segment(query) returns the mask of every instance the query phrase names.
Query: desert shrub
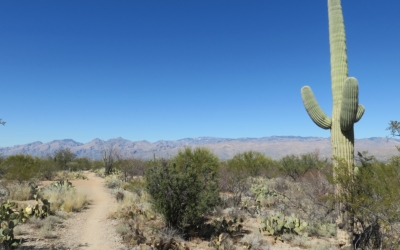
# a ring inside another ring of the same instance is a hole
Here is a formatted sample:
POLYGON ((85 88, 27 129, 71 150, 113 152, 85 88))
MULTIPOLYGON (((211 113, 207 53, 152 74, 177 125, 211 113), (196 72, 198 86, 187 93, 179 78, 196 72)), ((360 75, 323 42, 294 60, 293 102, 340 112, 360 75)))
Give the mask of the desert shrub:
POLYGON ((51 224, 47 223, 45 224, 40 228, 39 232, 39 236, 43 238, 52 238, 56 237, 53 232, 54 230, 53 226, 51 224))
POLYGON ((308 249, 306 248, 311 248, 311 245, 308 239, 305 237, 297 235, 294 235, 290 243, 291 243, 292 246, 296 246, 298 247, 308 249))
MULTIPOLYGON (((295 214, 301 219, 307 222, 311 227, 306 229, 310 235, 321 236, 330 236, 332 231, 331 227, 325 228, 324 225, 331 225, 336 219, 333 201, 327 197, 333 193, 333 186, 321 172, 315 171, 309 171, 300 178, 298 182, 293 181, 292 178, 283 178, 281 177, 273 179, 257 178, 251 178, 252 185, 250 189, 251 193, 250 200, 246 199, 243 203, 246 209, 250 214, 273 210, 280 211, 285 214, 295 214), (256 206, 253 205, 255 201, 256 206)), ((337 227, 333 227, 334 232, 337 227)))
POLYGON ((306 174, 307 178, 303 178, 298 183, 290 179, 283 179, 279 178, 269 181, 268 184, 272 191, 277 193, 277 196, 270 196, 272 201, 276 200, 273 205, 286 213, 295 213, 310 223, 316 222, 321 223, 331 223, 336 219, 334 205, 331 199, 327 198, 333 193, 333 186, 322 173, 317 171, 318 172, 310 172, 306 174))
POLYGON ((55 176, 54 179, 61 180, 66 180, 64 181, 71 180, 86 180, 88 179, 86 175, 81 171, 74 171, 76 172, 68 171, 58 171, 55 176))
POLYGON ((76 172, 71 172, 67 170, 68 171, 60 170, 62 171, 57 171, 54 177, 55 180, 60 180, 64 181, 75 180, 76 172))
POLYGON ((107 175, 105 179, 105 186, 110 189, 119 188, 123 186, 123 181, 120 180, 118 175, 107 175))
POLYGON ((37 229, 41 228, 44 224, 44 220, 38 217, 34 216, 30 217, 27 221, 28 223, 32 225, 32 227, 36 228, 37 229))
POLYGON ((29 218, 27 222, 32 225, 31 226, 38 230, 34 230, 37 231, 39 236, 43 238, 54 238, 56 237, 54 233, 58 224, 59 226, 65 218, 61 217, 57 215, 58 216, 56 216, 51 215, 43 219, 34 216, 29 218))
POLYGON ((141 196, 145 190, 146 186, 145 179, 134 179, 129 182, 124 184, 122 187, 125 190, 136 194, 139 196, 141 196))
POLYGON ((155 211, 161 213, 168 224, 173 227, 183 229, 188 226, 198 224, 204 214, 212 210, 219 203, 218 177, 217 173, 218 169, 218 158, 206 148, 199 148, 193 149, 187 148, 181 151, 169 162, 162 160, 154 161, 153 165, 148 168, 145 173, 146 181, 146 188, 151 197, 151 201, 155 211))
POLYGON ((63 149, 63 148, 58 150, 54 153, 54 157, 53 158, 61 170, 68 170, 68 163, 74 161, 77 157, 77 155, 76 154, 72 152, 70 148, 67 148, 63 149))
POLYGON ((269 167, 275 163, 271 158, 267 157, 260 152, 252 151, 248 151, 242 153, 236 154, 232 159, 228 161, 228 165, 230 170, 239 174, 246 174, 250 176, 258 176, 262 174, 268 174, 269 167))
POLYGON ((57 163, 51 158, 40 158, 42 159, 38 159, 39 170, 39 174, 38 177, 43 180, 54 180, 55 176, 56 178, 56 173, 59 169, 57 163))
POLYGON ((0 167, 4 174, 4 178, 8 180, 14 180, 20 183, 27 181, 38 176, 39 168, 38 163, 38 159, 28 155, 18 154, 20 155, 15 155, 7 157, 2 163, 0 167))
POLYGON ((99 170, 102 170, 104 174, 104 169, 101 168, 104 168, 104 164, 102 160, 93 160, 91 161, 90 170, 94 172, 100 172, 98 173, 102 172, 99 170))
POLYGON ((323 223, 316 221, 315 221, 311 223, 310 224, 307 229, 310 235, 328 238, 330 237, 334 237, 336 234, 336 224, 334 223, 329 223, 327 222, 323 223))
POLYGON ((248 247, 249 249, 260 250, 265 250, 269 249, 269 244, 265 241, 262 239, 264 238, 262 234, 258 232, 253 232, 255 233, 248 234, 244 236, 241 240, 241 241, 245 247, 248 247))
POLYGON ((80 167, 78 163, 74 161, 73 162, 69 162, 66 164, 68 171, 76 171, 80 170, 80 167))
POLYGON ((6 202, 9 198, 10 192, 6 185, 3 181, 4 180, 0 180, 0 204, 2 204, 6 202))
POLYGON ((271 158, 265 157, 262 153, 253 151, 249 151, 242 153, 236 154, 233 158, 229 160, 225 163, 221 163, 219 170, 220 172, 220 178, 219 185, 222 190, 232 193, 233 195, 234 206, 238 206, 241 202, 242 196, 248 191, 250 187, 250 183, 248 181, 248 177, 261 176, 259 175, 269 176, 269 171, 275 163, 271 158))
POLYGON ((82 158, 78 158, 73 161, 77 163, 77 169, 74 171, 78 170, 82 171, 83 170, 87 170, 91 169, 92 165, 92 163, 90 159, 86 157, 80 157, 82 158))
POLYGON ((103 166, 102 168, 94 169, 93 170, 93 171, 97 177, 105 178, 105 174, 104 173, 105 169, 103 166))
POLYGON ((231 174, 227 166, 227 162, 223 161, 221 161, 219 167, 218 172, 219 180, 218 182, 219 186, 219 190, 222 192, 231 192, 231 186, 229 180, 229 178, 225 178, 230 174, 231 174))
POLYGON ((316 250, 337 250, 337 246, 334 244, 328 242, 322 241, 324 242, 318 242, 314 244, 309 244, 311 249, 316 250))
POLYGON ((116 193, 115 197, 118 203, 119 202, 124 200, 124 192, 119 191, 119 192, 116 193))
POLYGON ((160 229, 159 232, 158 232, 162 240, 166 241, 172 238, 178 239, 179 241, 183 241, 183 237, 184 238, 181 232, 175 228, 169 227, 164 227, 160 229))
POLYGON ((22 228, 17 226, 18 227, 15 227, 13 231, 14 231, 14 235, 19 235, 17 236, 28 234, 28 231, 22 228))
POLYGON ((75 188, 71 188, 58 187, 54 186, 52 187, 50 186, 41 191, 42 197, 48 200, 51 204, 51 211, 61 210, 66 212, 79 211, 85 207, 89 202, 87 195, 77 191, 75 188))
POLYGON ((32 186, 27 183, 22 183, 24 184, 15 184, 9 185, 8 190, 9 188, 10 194, 9 199, 19 201, 23 201, 32 199, 34 191, 32 186))
POLYGON ((144 174, 145 164, 142 160, 133 158, 128 158, 130 159, 122 159, 118 160, 115 164, 115 168, 121 172, 122 178, 125 182, 130 181, 135 176, 143 176, 144 174))
POLYGON ((228 192, 232 194, 232 198, 233 206, 238 206, 242 199, 242 195, 249 189, 249 185, 247 181, 246 181, 248 176, 247 172, 244 172, 240 170, 233 170, 225 163, 221 163, 219 170, 219 187, 220 191, 224 192, 228 192))
POLYGON ((333 182, 341 187, 340 194, 332 197, 336 202, 340 202, 345 205, 347 210, 354 216, 356 238, 354 244, 361 249, 374 249, 380 247, 384 249, 397 249, 400 242, 398 236, 400 233, 400 193, 397 188, 400 187, 400 180, 399 157, 394 157, 387 163, 380 162, 373 158, 368 159, 360 155, 362 159, 361 165, 355 166, 354 171, 342 159, 335 159, 338 164, 333 182))
POLYGON ((124 198, 109 212, 108 217, 116 219, 127 219, 132 218, 130 211, 134 212, 133 214, 137 214, 135 211, 138 209, 143 211, 147 214, 155 214, 151 210, 151 205, 149 202, 149 195, 145 191, 141 192, 141 195, 124 190, 120 188, 110 189, 111 195, 115 197, 119 192, 123 193, 124 198))
POLYGON ((64 170, 73 171, 80 171, 87 170, 91 169, 92 165, 91 159, 84 157, 81 158, 71 158, 69 161, 65 163, 65 167, 61 168, 64 170))
POLYGON ((129 226, 128 225, 124 223, 121 223, 116 226, 116 230, 117 234, 124 235, 126 235, 130 230, 129 226))
POLYGON ((291 177, 295 182, 303 175, 309 171, 314 170, 320 170, 327 162, 327 160, 323 160, 319 159, 319 154, 317 150, 316 152, 299 155, 288 155, 284 157, 280 160, 280 169, 281 173, 285 176, 291 177))
POLYGON ((230 235, 231 234, 226 233, 222 233, 218 236, 214 236, 210 243, 208 245, 209 248, 212 249, 218 249, 231 250, 235 250, 236 248, 234 245, 234 244, 230 235))
POLYGON ((59 224, 63 223, 62 222, 61 218, 60 218, 56 216, 49 216, 47 217, 41 221, 40 225, 39 236, 43 237, 44 238, 55 238, 54 231, 56 229, 56 225, 59 224))

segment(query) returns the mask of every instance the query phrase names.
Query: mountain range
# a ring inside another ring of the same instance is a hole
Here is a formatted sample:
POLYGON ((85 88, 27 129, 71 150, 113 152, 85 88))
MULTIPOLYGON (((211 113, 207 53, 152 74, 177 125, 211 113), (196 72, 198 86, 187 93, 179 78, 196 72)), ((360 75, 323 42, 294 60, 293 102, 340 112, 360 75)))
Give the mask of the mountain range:
MULTIPOLYGON (((251 150, 258 151, 274 159, 278 159, 286 155, 293 154, 300 154, 312 152, 318 150, 321 157, 331 158, 330 138, 314 137, 282 136, 270 136, 272 137, 254 138, 241 138, 235 139, 210 137, 187 138, 178 140, 161 140, 153 143, 146 141, 132 141, 121 138, 121 137, 105 141, 97 138, 87 143, 83 143, 77 142, 71 139, 57 140, 45 143, 39 141, 27 144, 0 148, 0 155, 5 156, 20 154, 27 154, 35 156, 41 156, 52 155, 56 151, 63 148, 68 148, 79 157, 88 157, 92 159, 100 159, 104 150, 114 147, 124 157, 133 157, 141 159, 151 159, 154 155, 158 158, 170 158, 177 154, 178 151, 187 147, 207 147, 213 152, 222 160, 231 159, 235 154, 251 150)), ((395 146, 400 146, 400 140, 391 138, 371 137, 373 138, 355 139, 355 152, 359 152, 368 151, 369 155, 373 155, 380 160, 386 160, 393 156, 399 154, 395 146)))

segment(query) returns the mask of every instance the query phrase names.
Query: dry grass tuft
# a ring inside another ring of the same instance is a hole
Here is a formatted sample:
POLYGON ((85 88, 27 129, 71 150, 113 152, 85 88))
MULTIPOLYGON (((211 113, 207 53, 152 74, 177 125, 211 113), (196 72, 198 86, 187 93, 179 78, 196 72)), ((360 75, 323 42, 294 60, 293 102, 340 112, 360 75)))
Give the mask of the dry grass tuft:
POLYGON ((24 201, 32 199, 32 188, 26 183, 22 183, 24 184, 13 184, 8 187, 10 194, 9 199, 17 201, 24 201))
POLYGON ((250 246, 250 249, 259 250, 269 249, 269 243, 268 243, 262 239, 264 238, 262 234, 258 232, 250 234, 244 236, 240 241, 248 246, 250 246))
POLYGON ((50 188, 52 189, 45 189, 43 192, 43 197, 48 200, 51 204, 51 210, 55 211, 60 210, 67 212, 73 212, 82 210, 89 202, 88 196, 79 192, 75 188, 64 189, 50 188))
POLYGON ((86 175, 81 171, 58 171, 56 174, 56 175, 55 179, 68 180, 74 180, 87 179, 86 175))
POLYGON ((110 175, 105 177, 105 186, 108 188, 113 189, 117 188, 121 188, 123 184, 124 184, 122 180, 121 181, 117 175, 110 175))
POLYGON ((304 248, 308 248, 310 247, 308 242, 307 239, 301 236, 296 236, 298 235, 294 236, 293 240, 292 241, 292 245, 294 246, 298 246, 304 248))
POLYGON ((121 223, 117 225, 116 228, 116 232, 121 235, 122 235, 122 236, 127 234, 130 230, 130 228, 127 224, 121 223))
POLYGON ((56 238, 54 231, 56 227, 56 225, 62 223, 62 222, 61 218, 54 216, 49 216, 42 220, 42 225, 39 231, 39 236, 45 238, 56 238))
POLYGON ((14 231, 14 235, 19 235, 17 236, 24 235, 28 234, 28 231, 24 230, 26 229, 23 229, 17 225, 13 230, 14 231))

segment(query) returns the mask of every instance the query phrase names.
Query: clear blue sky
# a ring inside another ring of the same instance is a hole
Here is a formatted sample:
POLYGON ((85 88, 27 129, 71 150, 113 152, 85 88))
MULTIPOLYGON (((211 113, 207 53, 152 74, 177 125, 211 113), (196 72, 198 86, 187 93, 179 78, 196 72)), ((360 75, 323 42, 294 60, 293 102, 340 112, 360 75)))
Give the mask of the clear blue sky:
MULTIPOLYGON (((0 146, 10 146, 37 141, 47 142, 52 140, 69 138, 84 143, 96 138, 105 140, 119 136, 131 140, 174 140, 188 137, 211 136, 228 138, 277 136, 314 136, 329 137, 329 130, 322 130, 311 121, 302 104, 300 90, 303 85, 310 85, 324 111, 330 115, 332 106, 329 53, 327 1, 271 0, 200 0, 87 1, 83 0, 53 1, 13 1, 0 1, 0 117, 8 123, 0 128, 0 146)), ((388 136, 386 129, 388 121, 400 119, 397 108, 400 84, 400 1, 342 0, 346 29, 349 66, 349 75, 358 78, 360 86, 360 102, 367 108, 364 117, 355 126, 356 138, 388 136)))

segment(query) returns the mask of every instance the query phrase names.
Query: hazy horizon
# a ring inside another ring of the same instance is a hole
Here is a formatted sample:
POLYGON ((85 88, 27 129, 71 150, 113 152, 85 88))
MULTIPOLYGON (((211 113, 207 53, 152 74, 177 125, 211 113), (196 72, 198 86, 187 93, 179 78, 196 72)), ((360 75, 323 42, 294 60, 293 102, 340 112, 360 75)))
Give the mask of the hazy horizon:
MULTIPOLYGON (((92 141, 97 139, 101 140, 105 142, 113 140, 121 139, 130 141, 135 142, 145 141, 150 143, 152 144, 163 141, 177 141, 189 139, 191 140, 196 139, 204 139, 209 138, 226 140, 225 139, 231 140, 252 139, 257 139, 277 137, 288 138, 313 138, 330 139, 330 137, 310 136, 296 136, 292 135, 284 136, 271 135, 273 136, 255 137, 243 137, 233 138, 223 137, 209 136, 191 137, 181 138, 174 140, 164 140, 162 139, 154 141, 150 141, 145 139, 143 140, 130 140, 126 138, 122 137, 118 137, 106 139, 104 139, 97 137, 92 139, 88 141, 79 141, 72 138, 56 139, 48 141, 34 141, 22 144, 18 144, 5 146, 0 146, 0 148, 4 148, 22 145, 30 144, 39 142, 43 144, 44 144, 57 141, 62 141, 71 140, 78 143, 86 144, 92 142, 92 141)), ((381 139, 393 139, 400 142, 400 138, 394 137, 368 137, 364 138, 355 138, 355 140, 372 139, 376 138, 381 139)))

